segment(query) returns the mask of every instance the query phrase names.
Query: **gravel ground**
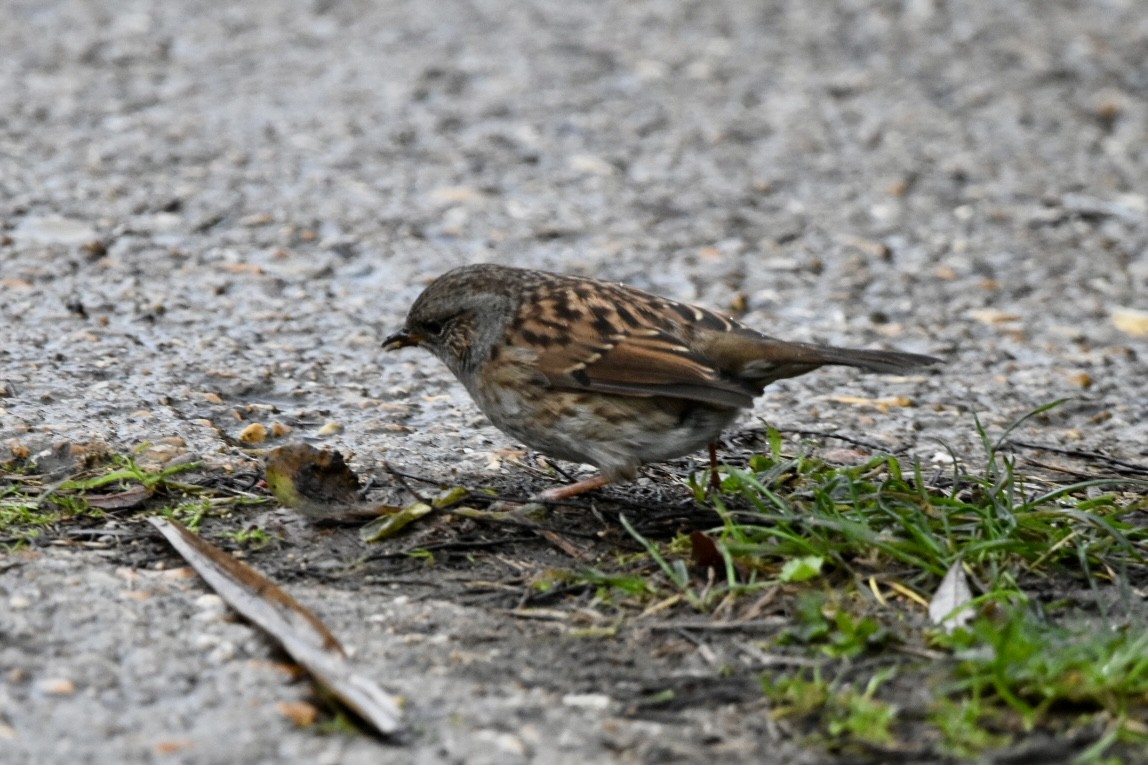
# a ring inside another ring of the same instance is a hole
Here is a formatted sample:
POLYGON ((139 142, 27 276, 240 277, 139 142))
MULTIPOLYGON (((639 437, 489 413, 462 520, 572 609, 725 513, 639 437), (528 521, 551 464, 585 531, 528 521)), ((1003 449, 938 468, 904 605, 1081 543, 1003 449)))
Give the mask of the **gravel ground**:
MULTIPOLYGON (((320 0, 241 4, 6 0, 0 11, 0 448, 95 442, 160 460, 185 452, 222 467, 235 458, 219 431, 235 436, 248 422, 278 420, 347 454, 366 475, 388 462, 445 480, 523 479, 501 450, 515 445, 485 423, 447 372, 423 353, 382 354, 378 346, 428 278, 463 262, 498 261, 610 278, 744 315, 746 323, 785 338, 895 347, 944 356, 942 372, 890 379, 834 370, 777 384, 746 423, 852 434, 929 463, 949 449, 975 467, 981 458, 972 413, 994 432, 1043 403, 1069 401, 1021 429, 1026 440, 1144 463, 1148 450, 1143 311, 1148 308, 1148 16, 1140 0, 984 3, 965 1, 503 3, 320 0)), ((291 590, 317 610, 388 686, 409 696, 417 731, 403 749, 295 729, 274 704, 306 695, 252 629, 232 621, 197 581, 137 567, 123 550, 79 552, 49 547, 0 559, 0 758, 5 762, 520 762, 816 761, 783 741, 750 704, 693 708, 666 722, 631 716, 578 671, 592 660, 475 605, 393 591, 373 597, 299 576, 291 590), (508 672, 517 652, 550 656, 552 671, 508 672)), ((324 560, 325 537, 311 537, 295 565, 324 560)), ((616 662, 649 662, 638 643, 619 646, 616 662)), ((649 674, 690 669, 685 659, 651 664, 649 674)))

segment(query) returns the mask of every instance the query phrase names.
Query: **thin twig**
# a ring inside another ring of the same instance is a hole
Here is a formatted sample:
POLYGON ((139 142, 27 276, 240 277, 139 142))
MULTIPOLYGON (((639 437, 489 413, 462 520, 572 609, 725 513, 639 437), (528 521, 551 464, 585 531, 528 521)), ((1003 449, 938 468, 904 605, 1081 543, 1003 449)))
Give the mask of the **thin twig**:
POLYGON ((394 469, 388 461, 383 461, 383 467, 388 473, 397 480, 401 487, 414 497, 417 501, 426 504, 432 504, 431 500, 426 498, 412 488, 407 480, 408 476, 394 469))
POLYGON ((762 618, 742 621, 712 622, 693 620, 675 620, 659 622, 635 622, 633 627, 659 631, 672 630, 730 631, 734 632, 743 630, 764 629, 773 629, 791 622, 787 617, 762 618))
POLYGON ((855 437, 835 432, 829 432, 788 428, 777 428, 779 433, 813 437, 830 438, 848 443, 882 453, 891 453, 895 454, 905 451, 902 449, 892 450, 889 446, 877 444, 855 437))
POLYGON ((1138 475, 1148 475, 1148 466, 1130 462, 1099 453, 1084 450, 1064 448, 1014 439, 1009 439, 1003 444, 1022 448, 1040 450, 1086 459, 1093 460, 1124 469, 1138 475))

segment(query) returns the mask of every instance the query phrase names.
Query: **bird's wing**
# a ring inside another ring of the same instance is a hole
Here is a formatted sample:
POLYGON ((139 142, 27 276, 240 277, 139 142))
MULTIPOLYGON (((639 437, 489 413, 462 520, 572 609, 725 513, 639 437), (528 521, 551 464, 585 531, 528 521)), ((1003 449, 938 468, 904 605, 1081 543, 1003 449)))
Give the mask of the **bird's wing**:
POLYGON ((541 285, 524 305, 509 327, 511 344, 532 349, 537 354, 533 366, 555 388, 638 396, 666 396, 731 407, 750 407, 757 391, 693 345, 692 339, 700 326, 723 331, 732 324, 714 313, 619 285, 606 285, 568 278, 556 284, 541 285))

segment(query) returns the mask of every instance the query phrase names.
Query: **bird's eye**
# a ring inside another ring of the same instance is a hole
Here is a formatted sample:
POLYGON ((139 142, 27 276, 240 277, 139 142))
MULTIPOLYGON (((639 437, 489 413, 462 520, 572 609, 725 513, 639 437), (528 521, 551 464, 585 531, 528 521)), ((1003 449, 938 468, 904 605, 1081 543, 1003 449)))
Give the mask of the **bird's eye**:
POLYGON ((444 328, 444 323, 440 321, 428 321, 423 323, 422 329, 423 329, 425 333, 431 336, 439 336, 442 332, 444 328))

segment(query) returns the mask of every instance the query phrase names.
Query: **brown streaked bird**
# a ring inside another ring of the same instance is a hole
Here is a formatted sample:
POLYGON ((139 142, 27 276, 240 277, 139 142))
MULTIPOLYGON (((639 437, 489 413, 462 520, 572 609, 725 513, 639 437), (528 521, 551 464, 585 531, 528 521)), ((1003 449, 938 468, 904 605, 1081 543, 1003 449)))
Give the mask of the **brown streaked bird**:
POLYGON ((561 500, 617 480, 635 477, 638 466, 686 455, 712 444, 770 382, 804 374, 825 365, 844 365, 876 372, 895 373, 940 361, 930 356, 895 351, 850 349, 778 340, 706 309, 670 300, 618 283, 491 264, 456 267, 432 281, 411 306, 403 329, 384 340, 385 350, 414 346, 425 347, 448 366, 493 425, 539 452, 555 458, 597 466, 601 475, 543 492, 537 499, 561 500))

